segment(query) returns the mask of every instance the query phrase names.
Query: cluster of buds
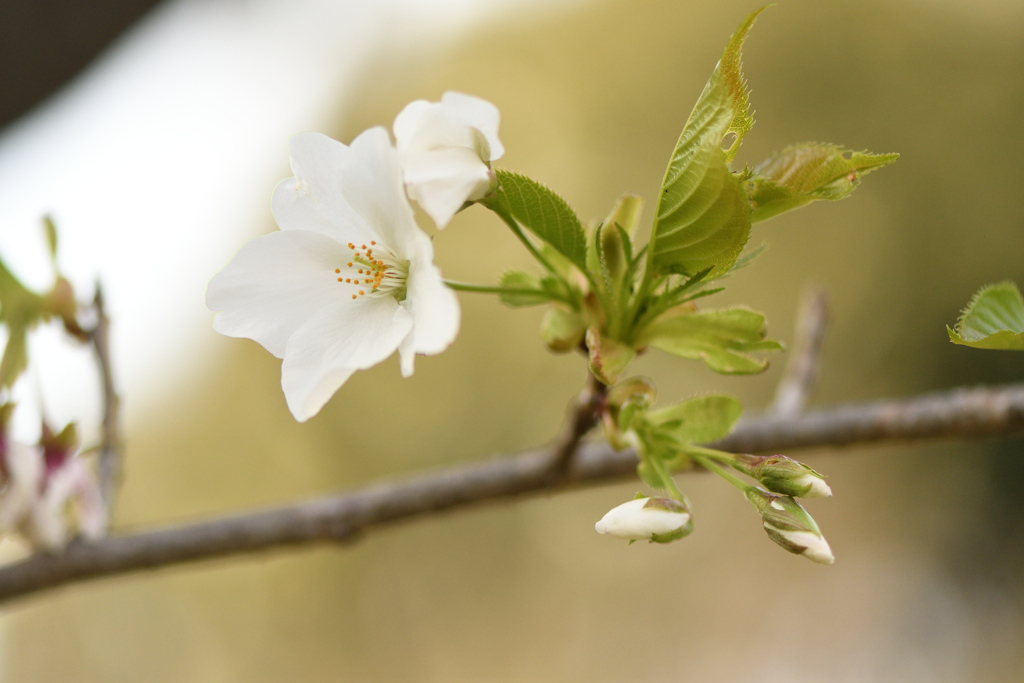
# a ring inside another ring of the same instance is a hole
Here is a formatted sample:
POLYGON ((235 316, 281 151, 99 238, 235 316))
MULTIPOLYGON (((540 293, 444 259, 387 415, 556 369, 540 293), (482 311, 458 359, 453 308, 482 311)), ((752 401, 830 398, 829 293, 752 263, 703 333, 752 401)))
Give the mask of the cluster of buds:
POLYGON ((632 541, 647 540, 653 543, 667 543, 686 537, 693 529, 692 515, 686 502, 664 497, 644 497, 640 493, 635 499, 614 508, 607 513, 596 523, 595 528, 598 533, 632 541))
POLYGON ((748 501, 761 515, 764 528, 770 539, 788 551, 822 564, 833 564, 834 557, 828 543, 815 522, 803 507, 791 496, 766 492, 756 487, 750 487, 745 494, 748 501))
POLYGON ((44 424, 39 445, 24 444, 8 438, 5 427, 14 405, 5 403, 0 409, 0 512, 0 532, 21 534, 35 549, 57 551, 65 546, 72 531, 78 531, 88 538, 102 537, 106 527, 106 512, 93 473, 79 454, 77 430, 72 423, 56 434, 44 424))

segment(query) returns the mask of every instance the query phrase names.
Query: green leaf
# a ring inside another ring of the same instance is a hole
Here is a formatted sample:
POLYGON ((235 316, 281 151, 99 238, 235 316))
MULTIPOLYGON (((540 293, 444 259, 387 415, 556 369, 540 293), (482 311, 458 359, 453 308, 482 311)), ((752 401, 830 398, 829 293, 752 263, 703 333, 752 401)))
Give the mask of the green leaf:
POLYGON ((586 326, 581 315, 577 312, 559 307, 552 307, 546 313, 542 321, 540 331, 541 337, 550 350, 557 353, 565 353, 578 348, 583 339, 586 332, 586 326))
POLYGON ((586 331, 586 342, 589 353, 590 368, 596 378, 606 385, 612 385, 616 383, 620 374, 636 356, 635 350, 630 346, 600 334, 597 328, 591 327, 586 331))
POLYGON ((895 162, 900 154, 875 154, 851 151, 836 145, 816 143, 802 143, 785 148, 772 156, 757 167, 748 183, 748 192, 753 209, 751 222, 759 222, 818 200, 838 200, 847 196, 858 186, 863 175, 895 162))
POLYGON ((947 328, 950 339, 953 343, 979 348, 1006 350, 1024 350, 1024 301, 1015 283, 1008 281, 983 286, 973 297, 968 305, 963 311, 954 329, 947 328))
POLYGON ((10 327, 8 340, 0 364, 0 388, 10 388, 27 367, 28 360, 27 351, 27 326, 19 325, 10 327))
POLYGON ((495 168, 499 187, 497 197, 502 206, 521 224, 543 240, 578 267, 585 268, 586 240, 582 224, 568 203, 552 190, 520 174, 495 168))
POLYGON ((48 299, 26 289, 2 263, 0 263, 0 322, 8 328, 8 339, 0 365, 0 389, 11 387, 27 366, 27 332, 42 320, 47 319, 52 315, 48 299))
POLYGON ((55 263, 58 245, 58 236, 56 227, 51 217, 48 215, 43 217, 44 229, 51 258, 55 263))
POLYGON ((669 427, 672 437, 680 443, 705 444, 714 442, 727 436, 742 413, 742 406, 738 400, 729 395, 709 395, 695 397, 674 405, 647 412, 647 420, 654 425, 665 425, 669 427))
POLYGON ((618 224, 627 234, 630 238, 634 233, 642 213, 643 205, 643 198, 638 195, 631 193, 626 193, 618 199, 612 211, 604 222, 606 225, 614 223, 618 224))
POLYGON ((685 358, 703 360, 711 369, 724 374, 752 374, 761 372, 769 366, 767 360, 750 356, 752 352, 782 350, 782 345, 776 341, 764 339, 766 332, 764 315, 743 307, 736 307, 727 309, 698 311, 660 318, 646 328, 641 335, 640 342, 685 358))
POLYGON ((518 307, 538 305, 551 302, 551 296, 544 290, 540 276, 521 271, 510 270, 504 273, 500 280, 500 286, 508 290, 499 293, 499 300, 509 306, 518 307))
POLYGON ((655 223, 650 242, 649 263, 655 273, 673 272, 691 274, 712 266, 711 278, 727 271, 737 259, 748 239, 751 225, 749 203, 743 185, 743 178, 730 173, 729 164, 754 122, 748 111, 748 99, 741 69, 741 49, 746 36, 762 8, 749 15, 732 37, 681 133, 665 174, 659 198, 655 223), (724 150, 723 143, 728 134, 735 137, 724 150))

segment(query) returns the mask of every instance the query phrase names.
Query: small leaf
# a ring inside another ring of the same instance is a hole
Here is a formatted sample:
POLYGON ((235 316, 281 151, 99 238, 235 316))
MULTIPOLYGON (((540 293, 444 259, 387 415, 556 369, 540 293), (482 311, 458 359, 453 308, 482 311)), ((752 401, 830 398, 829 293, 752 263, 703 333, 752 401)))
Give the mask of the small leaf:
POLYGON ((51 257, 55 261, 57 253, 58 243, 58 237, 55 225, 51 217, 48 215, 43 217, 44 228, 51 257))
POLYGON ((667 425, 675 421, 679 424, 671 427, 671 434, 679 443, 702 444, 711 443, 728 436, 742 412, 742 406, 738 400, 729 395, 706 395, 692 398, 675 405, 648 412, 646 417, 653 425, 667 425))
POLYGON ((509 290, 499 293, 499 300, 509 306, 518 307, 538 305, 551 302, 551 297, 543 289, 543 285, 540 277, 523 271, 510 270, 504 273, 500 280, 500 286, 509 290))
POLYGON ((0 261, 0 323, 5 324, 8 330, 8 341, 0 365, 0 389, 11 387, 27 366, 27 332, 42 320, 49 319, 54 313, 50 308, 51 300, 47 297, 42 297, 26 289, 8 269, 0 261))
POLYGON ((586 331, 586 342, 589 352, 590 368, 593 374, 603 383, 607 385, 612 385, 616 383, 620 374, 636 356, 635 350, 630 346, 601 335, 597 328, 591 327, 586 331))
POLYGON ((682 131, 666 171, 658 201, 655 225, 651 236, 649 258, 654 271, 690 274, 711 267, 711 278, 726 273, 739 256, 748 239, 751 225, 749 203, 743 185, 743 178, 730 173, 729 164, 754 122, 748 111, 748 99, 741 69, 741 49, 746 36, 762 8, 749 15, 732 37, 682 131), (728 148, 723 149, 722 144, 728 134, 735 136, 728 148))
POLYGON ((544 342, 551 351, 558 353, 565 353, 578 348, 583 339, 586 332, 586 326, 581 315, 577 312, 558 307, 553 307, 546 312, 541 324, 540 333, 544 342))
POLYGON ((770 157, 756 168, 748 185, 748 192, 753 209, 751 222, 759 222, 818 200, 837 200, 846 197, 859 185, 861 176, 892 163, 899 159, 899 154, 873 154, 866 152, 854 152, 836 145, 816 143, 801 143, 786 148, 770 157))
POLYGON ((1008 281, 983 286, 972 298, 969 304, 963 311, 954 329, 946 328, 953 343, 979 348, 1006 350, 1024 350, 1024 301, 1015 283, 1008 281))
POLYGON ((495 168, 499 187, 497 197, 502 206, 521 224, 546 242, 581 269, 585 267, 586 249, 586 240, 583 228, 578 217, 565 200, 548 188, 520 174, 495 168))
POLYGON ((606 225, 614 223, 619 225, 627 234, 627 236, 632 237, 641 216, 643 207, 643 198, 638 195, 631 193, 626 193, 618 199, 612 211, 604 222, 606 225))
POLYGON ((648 486, 657 490, 664 490, 664 484, 660 476, 654 468, 648 463, 646 459, 641 459, 637 467, 637 473, 639 478, 648 486))
POLYGON ((724 374, 752 374, 761 372, 769 366, 767 360, 754 357, 748 354, 759 351, 782 350, 782 345, 772 340, 765 340, 766 328, 764 315, 740 306, 728 309, 699 311, 660 318, 643 331, 640 342, 685 358, 703 360, 711 369, 724 374))
POLYGON ((21 325, 10 325, 7 343, 0 364, 0 389, 10 388, 27 367, 28 360, 27 351, 27 326, 21 325))

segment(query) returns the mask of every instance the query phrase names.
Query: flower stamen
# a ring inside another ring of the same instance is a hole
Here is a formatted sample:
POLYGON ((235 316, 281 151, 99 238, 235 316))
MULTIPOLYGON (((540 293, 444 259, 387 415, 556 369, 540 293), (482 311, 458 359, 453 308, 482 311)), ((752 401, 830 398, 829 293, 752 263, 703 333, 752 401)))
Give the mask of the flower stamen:
POLYGON ((335 273, 347 275, 349 277, 339 277, 336 281, 357 285, 371 285, 370 292, 362 288, 352 295, 353 299, 369 295, 391 295, 400 301, 404 299, 409 266, 409 262, 399 258, 385 246, 377 246, 376 241, 371 241, 372 249, 363 244, 358 248, 352 243, 347 244, 353 251, 351 260, 346 262, 347 269, 359 266, 354 273, 350 270, 335 269, 335 273))

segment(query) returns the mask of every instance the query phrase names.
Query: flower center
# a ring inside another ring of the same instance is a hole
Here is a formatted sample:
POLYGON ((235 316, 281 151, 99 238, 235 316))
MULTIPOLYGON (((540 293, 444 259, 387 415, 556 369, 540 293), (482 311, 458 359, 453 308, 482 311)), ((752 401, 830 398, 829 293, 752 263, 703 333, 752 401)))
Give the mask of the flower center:
POLYGON ((359 246, 348 242, 348 248, 352 250, 352 255, 343 267, 335 268, 336 282, 352 287, 351 297, 353 300, 368 296, 394 296, 399 302, 405 298, 409 262, 398 258, 388 247, 372 242, 368 245, 364 244, 359 246))

